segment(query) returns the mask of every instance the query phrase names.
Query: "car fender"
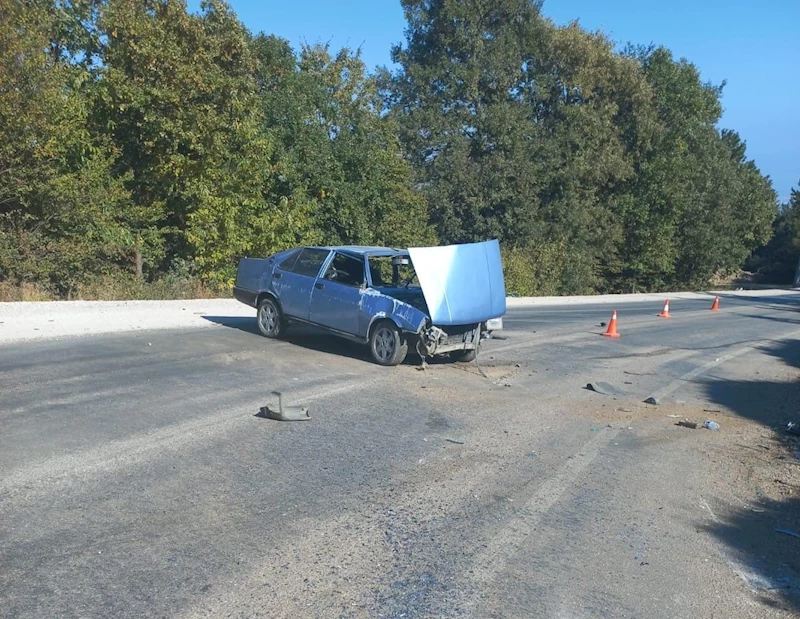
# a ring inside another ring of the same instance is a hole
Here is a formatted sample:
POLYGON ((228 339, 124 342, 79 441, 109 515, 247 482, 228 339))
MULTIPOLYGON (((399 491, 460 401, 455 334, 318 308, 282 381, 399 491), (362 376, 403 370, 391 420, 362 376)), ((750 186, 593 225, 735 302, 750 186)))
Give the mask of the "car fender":
POLYGON ((376 321, 385 319, 389 319, 402 331, 410 333, 419 334, 425 326, 429 319, 427 314, 412 306, 393 297, 384 294, 372 288, 365 288, 361 293, 359 308, 362 314, 369 317, 369 322, 366 330, 367 338, 376 321))

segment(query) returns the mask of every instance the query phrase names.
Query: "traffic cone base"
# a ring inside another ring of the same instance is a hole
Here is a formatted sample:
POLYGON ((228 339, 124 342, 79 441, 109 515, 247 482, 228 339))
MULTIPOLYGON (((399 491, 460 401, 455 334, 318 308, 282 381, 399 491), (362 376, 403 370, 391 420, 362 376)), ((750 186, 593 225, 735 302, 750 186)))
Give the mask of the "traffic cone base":
POLYGON ((709 309, 712 311, 719 311, 719 296, 716 296, 713 303, 711 308, 709 309))
POLYGON ((658 315, 658 317, 665 318, 671 318, 671 316, 669 310, 669 300, 668 298, 665 302, 662 312, 658 315))
POLYGON ((620 335, 617 331, 617 313, 614 309, 608 327, 607 331, 602 334, 604 337, 619 338, 620 335))

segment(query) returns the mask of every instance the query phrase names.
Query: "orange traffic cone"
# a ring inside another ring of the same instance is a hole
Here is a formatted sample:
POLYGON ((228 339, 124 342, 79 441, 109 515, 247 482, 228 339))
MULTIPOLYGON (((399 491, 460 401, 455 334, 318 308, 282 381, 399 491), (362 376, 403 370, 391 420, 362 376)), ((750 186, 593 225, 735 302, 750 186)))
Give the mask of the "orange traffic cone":
POLYGON ((719 311, 719 296, 716 296, 712 305, 710 309, 712 311, 719 311))
POLYGON ((658 317, 665 318, 671 318, 671 316, 669 310, 669 299, 666 299, 665 302, 662 312, 658 315, 658 317))
POLYGON ((617 331, 617 313, 615 309, 612 313, 611 319, 606 332, 601 335, 614 338, 618 338, 621 336, 617 331))

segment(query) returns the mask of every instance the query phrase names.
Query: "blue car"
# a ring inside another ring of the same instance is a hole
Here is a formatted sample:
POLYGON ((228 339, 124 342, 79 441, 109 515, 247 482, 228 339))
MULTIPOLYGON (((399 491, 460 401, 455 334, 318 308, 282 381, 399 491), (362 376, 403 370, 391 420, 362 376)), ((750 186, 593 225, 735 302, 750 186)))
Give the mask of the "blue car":
POLYGON ((402 363, 411 348, 423 358, 446 354, 458 361, 474 360, 481 342, 494 330, 501 329, 506 306, 504 281, 497 240, 482 243, 405 249, 355 246, 325 247, 301 247, 281 252, 264 259, 244 258, 239 261, 234 295, 236 299, 257 309, 257 325, 262 335, 272 338, 281 337, 292 323, 308 324, 342 337, 368 345, 373 360, 378 364, 390 366, 402 363))

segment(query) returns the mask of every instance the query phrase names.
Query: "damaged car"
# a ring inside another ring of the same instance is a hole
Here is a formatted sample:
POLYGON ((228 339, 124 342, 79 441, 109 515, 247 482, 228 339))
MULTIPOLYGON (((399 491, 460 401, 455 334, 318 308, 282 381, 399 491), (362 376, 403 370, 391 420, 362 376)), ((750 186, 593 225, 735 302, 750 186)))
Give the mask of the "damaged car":
POLYGON ((265 258, 243 258, 239 260, 234 298, 255 308, 258 328, 265 337, 278 338, 294 323, 311 325, 342 337, 368 345, 373 360, 380 365, 391 366, 402 363, 411 349, 423 359, 437 355, 448 355, 457 362, 474 360, 481 343, 502 327, 502 318, 506 310, 505 288, 498 241, 493 240, 480 243, 404 249, 356 246, 294 248, 265 258))

